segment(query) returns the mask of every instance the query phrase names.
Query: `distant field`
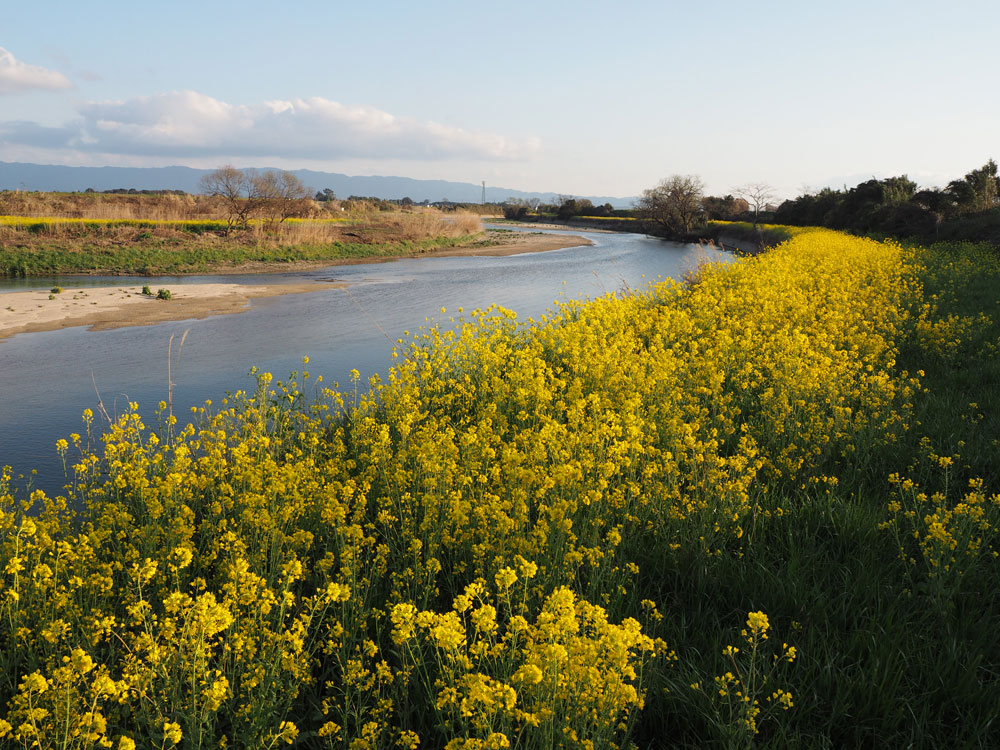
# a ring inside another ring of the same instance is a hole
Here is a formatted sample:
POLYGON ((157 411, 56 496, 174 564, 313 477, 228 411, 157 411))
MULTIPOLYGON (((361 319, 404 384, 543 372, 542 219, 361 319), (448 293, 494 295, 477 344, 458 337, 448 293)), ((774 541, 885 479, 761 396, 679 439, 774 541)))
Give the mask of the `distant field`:
POLYGON ((37 205, 21 205, 26 214, 44 208, 52 210, 52 215, 0 215, 0 276, 26 276, 81 273, 150 275, 282 266, 290 263, 401 255, 457 246, 475 239, 483 232, 479 216, 462 213, 443 213, 432 209, 379 211, 362 204, 344 212, 305 206, 310 215, 277 220, 267 217, 251 219, 245 227, 232 225, 218 204, 201 196, 152 196, 160 200, 126 201, 99 200, 87 206, 80 196, 70 196, 66 206, 57 195, 44 194, 35 198, 37 205), (58 212, 92 214, 87 216, 58 216, 58 212), (130 215, 145 212, 148 216, 130 215))

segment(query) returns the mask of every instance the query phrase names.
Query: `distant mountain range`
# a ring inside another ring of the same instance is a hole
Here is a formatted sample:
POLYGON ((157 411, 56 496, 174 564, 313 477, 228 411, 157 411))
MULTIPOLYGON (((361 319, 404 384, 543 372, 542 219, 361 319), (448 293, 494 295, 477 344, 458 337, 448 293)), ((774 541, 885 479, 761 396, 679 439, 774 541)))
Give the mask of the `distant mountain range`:
MULTIPOLYGON (((0 162, 0 190, 12 190, 78 192, 91 188, 97 191, 117 189, 181 190, 197 194, 201 177, 212 170, 176 166, 151 168, 129 167, 84 167, 0 162)), ((351 176, 303 169, 290 171, 302 180, 313 192, 329 188, 340 198, 351 196, 369 196, 392 200, 408 197, 416 202, 446 200, 456 202, 477 203, 482 200, 482 184, 437 180, 424 180, 401 177, 375 176, 351 176)), ((529 200, 536 198, 544 202, 554 202, 559 194, 548 192, 531 192, 486 185, 486 202, 502 202, 509 198, 529 200)), ((610 204, 616 208, 630 208, 635 197, 587 196, 572 196, 578 198, 588 198, 596 205, 610 204)))

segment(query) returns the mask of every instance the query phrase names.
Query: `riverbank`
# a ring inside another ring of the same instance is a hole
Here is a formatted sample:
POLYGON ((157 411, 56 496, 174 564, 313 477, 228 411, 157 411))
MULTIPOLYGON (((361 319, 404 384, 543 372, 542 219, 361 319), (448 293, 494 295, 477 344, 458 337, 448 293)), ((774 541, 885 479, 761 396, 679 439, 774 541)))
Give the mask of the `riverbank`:
MULTIPOLYGON (((795 236, 814 228, 794 227, 781 225, 763 224, 754 225, 748 222, 713 220, 708 222, 702 234, 707 234, 707 239, 722 249, 743 256, 755 256, 785 242, 795 236)), ((698 241, 704 242, 705 238, 698 241)))
MULTIPOLYGON (((561 235, 511 230, 485 230, 483 239, 463 246, 421 254, 414 257, 422 257, 426 255, 439 256, 507 256, 525 253, 543 252, 551 250, 594 245, 591 240, 575 235, 561 235)), ((573 229, 569 227, 552 227, 560 229, 573 229)))
POLYGON ((764 251, 764 246, 755 240, 728 234, 720 234, 707 241, 712 245, 724 251, 733 253, 738 256, 754 256, 758 255, 764 251))
MULTIPOLYGON (((587 226, 577 223, 578 224, 538 221, 525 221, 502 219, 495 219, 490 222, 499 225, 512 227, 522 230, 534 230, 541 229, 565 231, 586 231, 589 233, 605 233, 607 234, 618 233, 625 230, 617 230, 587 226)), ((631 231, 641 233, 640 228, 636 227, 631 231)))
MULTIPOLYGON (((672 237, 660 237, 666 241, 694 244, 709 245, 738 256, 754 256, 788 239, 792 234, 784 227, 753 228, 748 222, 734 222, 710 221, 702 230, 672 237)), ((525 230, 542 229, 564 231, 576 231, 585 230, 589 233, 614 234, 624 232, 646 234, 642 225, 634 220, 629 224, 620 218, 614 228, 601 228, 599 220, 593 217, 594 226, 588 225, 585 220, 577 219, 562 223, 540 221, 494 220, 497 224, 525 230)))
MULTIPOLYGON (((344 257, 337 257, 321 260, 251 261, 210 268, 210 274, 223 276, 234 275, 281 273, 313 270, 330 267, 392 262, 403 259, 446 257, 500 257, 593 245, 592 241, 580 236, 570 235, 556 235, 503 230, 487 230, 480 235, 463 244, 424 248, 402 252, 344 257)), ((91 275, 87 274, 66 274, 71 275, 91 275)), ((185 275, 184 271, 176 275, 185 275)))
POLYGON ((272 242, 252 242, 242 238, 202 237, 156 242, 103 246, 78 245, 67 239, 46 239, 30 245, 0 244, 0 276, 16 277, 78 275, 148 276, 198 274, 233 274, 283 272, 337 265, 440 255, 508 255, 592 244, 585 238, 519 233, 515 236, 500 230, 488 230, 457 236, 437 236, 414 240, 384 240, 379 236, 355 236, 356 241, 345 241, 283 245, 272 242))
MULTIPOLYGON (((172 287, 169 301, 142 294, 141 286, 132 284, 64 290, 58 294, 45 289, 0 294, 0 340, 19 334, 82 326, 97 330, 154 324, 171 320, 202 319, 210 316, 238 313, 249 309, 251 299, 310 292, 333 288, 344 288, 346 284, 310 282, 298 284, 270 284, 250 285, 231 283, 188 284, 172 287)), ((275 272, 397 260, 401 258, 480 256, 510 256, 592 244, 588 239, 574 236, 489 230, 479 244, 393 256, 370 258, 349 258, 330 261, 309 261, 276 264, 248 263, 216 270, 219 275, 275 272)))

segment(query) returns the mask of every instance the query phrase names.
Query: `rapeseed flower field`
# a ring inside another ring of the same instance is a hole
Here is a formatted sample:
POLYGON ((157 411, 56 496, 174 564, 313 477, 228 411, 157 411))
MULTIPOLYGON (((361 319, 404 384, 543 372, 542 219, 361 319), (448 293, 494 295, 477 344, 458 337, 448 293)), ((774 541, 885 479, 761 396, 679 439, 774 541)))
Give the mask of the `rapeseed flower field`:
POLYGON ((47 748, 295 747, 461 749, 996 744, 1000 700, 997 454, 996 375, 1000 265, 995 252, 973 247, 919 249, 820 230, 801 233, 761 257, 701 270, 686 282, 557 306, 539 320, 520 321, 504 308, 480 309, 397 342, 396 365, 386 378, 330 389, 306 370, 281 380, 255 370, 256 387, 198 407, 185 426, 161 403, 158 424, 144 425, 135 404, 104 431, 87 411, 80 431, 55 445, 68 471, 65 497, 21 490, 7 469, 0 481, 0 745, 47 748))

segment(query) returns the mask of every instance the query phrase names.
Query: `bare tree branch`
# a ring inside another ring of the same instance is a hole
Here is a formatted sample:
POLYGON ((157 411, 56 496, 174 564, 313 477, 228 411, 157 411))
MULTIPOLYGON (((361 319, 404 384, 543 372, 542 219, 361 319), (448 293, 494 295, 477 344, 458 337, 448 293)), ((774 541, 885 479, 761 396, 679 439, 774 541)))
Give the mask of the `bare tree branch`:
POLYGON ((753 182, 733 189, 733 192, 747 201, 754 210, 754 227, 756 228, 758 223, 760 211, 766 209, 768 203, 774 196, 774 188, 765 182, 753 182))
POLYGON ((268 171, 254 177, 256 190, 261 202, 259 211, 265 216, 264 220, 268 226, 273 227, 291 217, 302 214, 306 208, 306 200, 311 192, 298 177, 288 171, 268 171))

